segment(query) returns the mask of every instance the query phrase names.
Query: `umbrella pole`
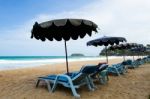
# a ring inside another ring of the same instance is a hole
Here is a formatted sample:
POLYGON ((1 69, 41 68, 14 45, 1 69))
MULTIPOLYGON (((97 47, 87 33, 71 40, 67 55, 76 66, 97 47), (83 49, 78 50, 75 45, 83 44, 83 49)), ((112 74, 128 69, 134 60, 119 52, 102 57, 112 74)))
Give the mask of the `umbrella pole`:
POLYGON ((123 55, 123 58, 125 62, 125 55, 123 55))
POLYGON ((125 62, 125 50, 123 50, 123 59, 125 62))
POLYGON ((106 53, 105 51, 106 57, 106 61, 108 64, 108 55, 107 50, 107 46, 105 46, 106 51, 105 49, 106 53))
POLYGON ((134 54, 133 56, 133 62, 134 60, 134 54))
POLYGON ((69 73, 68 64, 68 59, 67 48, 66 41, 64 41, 65 45, 65 50, 66 58, 66 62, 67 74, 69 73))

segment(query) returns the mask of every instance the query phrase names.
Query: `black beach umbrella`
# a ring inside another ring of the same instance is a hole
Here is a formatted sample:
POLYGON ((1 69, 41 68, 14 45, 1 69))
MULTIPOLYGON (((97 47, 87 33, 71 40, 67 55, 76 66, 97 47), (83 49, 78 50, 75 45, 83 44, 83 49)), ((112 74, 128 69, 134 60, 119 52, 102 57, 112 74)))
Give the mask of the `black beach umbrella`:
POLYGON ((139 53, 139 48, 131 48, 130 50, 133 54, 133 60, 135 60, 134 55, 135 57, 135 54, 139 53))
POLYGON ((143 48, 144 50, 144 45, 143 44, 139 44, 138 49, 137 47, 138 51, 138 59, 141 54, 142 56, 143 48))
POLYGON ((53 20, 45 22, 38 24, 36 21, 35 24, 33 26, 31 38, 33 38, 34 36, 35 39, 45 41, 47 39, 51 41, 55 40, 54 39, 58 41, 64 40, 65 45, 66 61, 67 73, 69 73, 68 64, 67 48, 66 41, 70 40, 72 38, 73 40, 77 40, 80 36, 80 38, 84 38, 84 37, 87 33, 90 37, 92 35, 92 31, 98 32, 97 31, 98 26, 93 22, 88 20, 80 19, 56 19, 58 20, 53 20))
POLYGON ((145 46, 144 45, 141 51, 141 57, 143 58, 144 55, 146 51, 147 51, 145 46))
MULTIPOLYGON (((126 48, 125 46, 126 50, 130 50, 139 46, 137 43, 127 43, 125 44, 126 48)), ((134 54, 133 56, 133 61, 134 59, 134 54)))
MULTIPOLYGON (((140 53, 144 52, 145 50, 145 46, 144 48, 143 44, 136 44, 135 46, 130 49, 130 51, 134 53, 135 54, 136 52, 136 56, 137 54, 139 58, 140 53)), ((134 54, 133 56, 133 61, 134 59, 134 54)))
POLYGON ((123 43, 125 44, 114 45, 109 47, 110 50, 114 50, 118 49, 119 50, 123 50, 124 52, 123 59, 125 62, 125 50, 126 50, 136 47, 138 45, 135 43, 123 43))
POLYGON ((118 45, 120 41, 121 42, 125 42, 124 41, 126 42, 126 39, 123 37, 111 37, 105 36, 103 37, 89 41, 90 42, 87 42, 88 47, 89 46, 93 45, 91 46, 103 46, 104 45, 106 50, 105 54, 106 52, 106 60, 108 64, 108 59, 107 50, 107 46, 110 45, 114 45, 114 44, 118 45))
MULTIPOLYGON (((109 47, 108 49, 113 50, 121 50, 125 52, 126 47, 127 48, 126 44, 121 44, 117 45, 114 45, 109 47)), ((123 59, 125 62, 125 55, 123 55, 123 59)))

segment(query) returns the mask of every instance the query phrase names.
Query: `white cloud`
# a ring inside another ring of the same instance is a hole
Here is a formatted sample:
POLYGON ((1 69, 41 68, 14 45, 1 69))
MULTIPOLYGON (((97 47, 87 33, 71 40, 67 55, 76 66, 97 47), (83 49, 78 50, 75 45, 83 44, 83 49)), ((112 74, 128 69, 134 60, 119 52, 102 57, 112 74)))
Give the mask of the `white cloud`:
MULTIPOLYGON (((79 52, 84 53, 87 55, 98 55, 99 52, 102 47, 94 48, 96 47, 88 47, 86 46, 86 42, 92 39, 100 37, 105 35, 108 36, 121 36, 126 37, 129 42, 134 42, 141 43, 145 44, 150 43, 150 38, 149 40, 150 34, 150 12, 149 14, 150 8, 150 1, 148 0, 98 0, 90 4, 69 12, 62 12, 51 15, 52 14, 42 14, 36 15, 38 16, 19 27, 19 29, 16 29, 8 31, 6 31, 10 33, 15 35, 11 37, 5 37, 5 40, 11 38, 12 40, 16 40, 15 44, 14 43, 14 42, 8 44, 12 45, 16 45, 16 51, 17 49, 17 45, 24 45, 24 49, 34 50, 34 49, 38 52, 33 52, 33 54, 46 55, 47 52, 49 56, 50 55, 64 55, 64 48, 63 41, 61 42, 54 41, 52 42, 48 42, 48 41, 43 43, 34 39, 32 41, 30 38, 31 33, 30 32, 35 21, 41 22, 53 19, 62 18, 82 18, 91 20, 98 24, 98 25, 100 29, 98 34, 93 34, 91 38, 87 36, 83 39, 79 39, 75 41, 71 40, 67 42, 68 46, 68 51, 70 55, 73 52, 79 52), (17 42, 19 41, 22 43, 17 42)), ((23 52, 31 55, 30 51, 28 52, 23 52)), ((19 50, 23 50, 23 47, 22 49, 19 50)))

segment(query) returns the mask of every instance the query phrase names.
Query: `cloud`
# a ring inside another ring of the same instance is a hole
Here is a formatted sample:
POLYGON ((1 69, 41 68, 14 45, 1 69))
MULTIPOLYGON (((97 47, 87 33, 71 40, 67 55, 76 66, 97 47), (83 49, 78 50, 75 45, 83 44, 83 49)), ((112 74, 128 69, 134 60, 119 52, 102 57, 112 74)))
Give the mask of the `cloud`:
POLYGON ((35 21, 40 22, 38 23, 45 21, 53 19, 62 18, 79 18, 88 19, 93 21, 98 24, 98 25, 100 29, 98 34, 93 34, 91 38, 87 36, 83 39, 79 39, 75 41, 71 40, 67 42, 69 55, 70 53, 76 52, 83 53, 87 55, 98 55, 100 51, 103 47, 97 47, 99 48, 92 47, 88 47, 86 46, 86 42, 92 39, 100 37, 105 35, 108 36, 121 36, 126 37, 129 42, 133 42, 145 44, 149 43, 150 41, 149 36, 150 38, 150 5, 149 7, 150 1, 148 0, 95 0, 94 2, 72 11, 67 12, 63 12, 52 14, 54 15, 45 13, 43 14, 41 13, 34 18, 23 24, 15 29, 7 31, 2 31, 8 33, 5 33, 10 35, 3 35, 3 39, 0 39, 2 44, 3 43, 7 41, 5 40, 10 40, 9 44, 7 45, 15 45, 17 51, 17 45, 21 45, 20 46, 24 45, 24 47, 25 48, 19 49, 24 51, 21 54, 25 53, 31 55, 31 54, 36 55, 47 55, 46 53, 50 53, 48 55, 64 55, 64 49, 63 40, 62 42, 52 41, 54 42, 49 42, 47 41, 43 43, 44 42, 37 41, 34 39, 31 40, 30 37, 31 33, 30 32, 35 21), (28 50, 30 51, 24 52, 26 51, 24 49, 28 50), (33 50, 35 49, 36 51, 33 50))

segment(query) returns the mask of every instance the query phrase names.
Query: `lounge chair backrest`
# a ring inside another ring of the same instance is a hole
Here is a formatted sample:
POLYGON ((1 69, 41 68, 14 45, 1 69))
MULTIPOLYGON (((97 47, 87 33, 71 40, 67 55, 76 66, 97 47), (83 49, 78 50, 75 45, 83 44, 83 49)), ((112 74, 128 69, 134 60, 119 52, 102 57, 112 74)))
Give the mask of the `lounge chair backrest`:
POLYGON ((86 74, 90 74, 96 72, 97 68, 98 68, 97 65, 85 65, 87 66, 83 66, 80 71, 81 72, 86 74))
POLYGON ((142 58, 138 58, 137 61, 140 61, 141 59, 142 58))
POLYGON ((122 64, 125 65, 131 65, 132 64, 132 60, 125 60, 127 61, 123 61, 122 64))
POLYGON ((108 67, 108 64, 98 64, 96 67, 96 71, 90 76, 95 76, 99 73, 104 70, 108 67))
POLYGON ((118 68, 122 68, 124 65, 121 63, 117 63, 119 64, 114 64, 111 66, 118 68))
POLYGON ((106 69, 108 66, 108 64, 101 64, 98 69, 98 71, 102 71, 106 69))
POLYGON ((86 77, 90 74, 91 74, 95 72, 97 68, 96 65, 92 65, 88 66, 83 66, 79 72, 72 78, 73 83, 75 84, 76 83, 80 83, 81 81, 85 80, 86 77))
POLYGON ((83 73, 79 73, 74 77, 73 76, 72 80, 74 84, 82 82, 84 79, 85 81, 85 79, 87 76, 88 75, 83 73))

